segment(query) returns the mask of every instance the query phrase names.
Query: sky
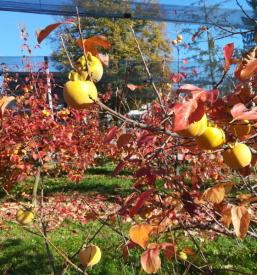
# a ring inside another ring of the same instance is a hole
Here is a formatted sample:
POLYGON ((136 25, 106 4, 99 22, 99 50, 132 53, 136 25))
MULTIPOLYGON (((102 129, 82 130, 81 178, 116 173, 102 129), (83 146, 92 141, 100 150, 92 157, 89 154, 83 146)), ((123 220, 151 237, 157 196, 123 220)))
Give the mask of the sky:
MULTIPOLYGON (((0 11, 0 35, 1 39, 0 48, 0 56, 20 56, 24 54, 21 50, 22 41, 20 37, 20 33, 19 28, 20 25, 25 25, 28 32, 30 36, 29 43, 32 49, 32 56, 40 56, 51 55, 53 48, 48 40, 43 41, 40 48, 34 48, 34 45, 36 45, 36 37, 35 33, 37 29, 42 29, 48 25, 58 21, 58 17, 50 15, 31 14, 27 13, 11 12, 0 11)), ((188 0, 160 0, 159 2, 162 4, 172 4, 187 5, 196 1, 188 0)), ((170 24, 168 30, 168 35, 172 36, 173 35, 180 31, 180 25, 170 24)), ((223 7, 236 8, 235 1, 229 0, 223 7)), ((215 0, 208 0, 213 3, 219 1, 215 0)), ((245 2, 245 0, 241 0, 241 4, 245 2)))

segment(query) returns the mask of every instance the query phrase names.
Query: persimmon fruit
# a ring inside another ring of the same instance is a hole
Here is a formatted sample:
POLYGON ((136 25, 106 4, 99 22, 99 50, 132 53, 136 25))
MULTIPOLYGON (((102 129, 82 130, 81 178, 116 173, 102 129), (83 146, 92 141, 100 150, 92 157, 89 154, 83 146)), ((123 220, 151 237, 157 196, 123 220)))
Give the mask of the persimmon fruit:
POLYGON ((236 143, 236 144, 232 146, 232 147, 224 151, 223 156, 224 163, 233 169, 241 169, 247 166, 251 163, 252 158, 252 154, 251 151, 248 146, 242 143, 236 143))
POLYGON ((74 81, 69 81, 64 85, 64 89, 63 93, 65 102, 71 107, 75 109, 82 109, 88 106, 88 104, 92 104, 97 98, 97 89, 95 85, 92 81, 86 81, 76 80, 74 81))
POLYGON ((196 138, 196 142, 201 149, 211 150, 219 147, 223 144, 225 143, 225 135, 224 131, 220 128, 216 127, 207 127, 204 133, 196 138))

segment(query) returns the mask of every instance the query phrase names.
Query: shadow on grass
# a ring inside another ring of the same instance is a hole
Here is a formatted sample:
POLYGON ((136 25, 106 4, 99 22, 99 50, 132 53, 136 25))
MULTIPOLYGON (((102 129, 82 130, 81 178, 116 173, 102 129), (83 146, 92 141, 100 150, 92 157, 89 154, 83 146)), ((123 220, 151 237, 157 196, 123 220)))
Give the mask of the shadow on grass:
POLYGON ((116 179, 108 177, 92 177, 90 178, 86 178, 79 183, 75 183, 69 182, 66 178, 56 179, 57 180, 51 179, 47 179, 45 183, 45 195, 49 195, 60 192, 69 193, 69 192, 90 193, 95 193, 107 196, 116 196, 114 195, 127 196, 131 191, 130 187, 131 185, 131 181, 127 179, 116 179))
POLYGON ((39 250, 39 249, 43 247, 38 244, 33 245, 27 241, 23 241, 22 239, 7 239, 1 243, 1 247, 2 253, 0 259, 0 273, 3 274, 15 275, 44 274, 51 274, 51 269, 49 268, 49 264, 46 255, 39 250))
MULTIPOLYGON (((106 175, 111 176, 115 168, 115 166, 107 166, 105 167, 95 167, 87 169, 86 174, 91 175, 106 175)), ((127 176, 132 175, 132 172, 128 170, 124 169, 118 174, 122 176, 127 176)))

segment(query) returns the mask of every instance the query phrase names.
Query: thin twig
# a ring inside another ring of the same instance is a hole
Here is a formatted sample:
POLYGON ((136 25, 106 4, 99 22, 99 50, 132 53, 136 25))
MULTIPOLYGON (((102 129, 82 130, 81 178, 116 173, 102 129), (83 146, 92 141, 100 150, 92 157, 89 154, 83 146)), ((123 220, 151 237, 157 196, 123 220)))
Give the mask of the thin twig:
POLYGON ((64 40, 62 35, 60 35, 60 37, 62 44, 63 48, 68 59, 70 65, 73 70, 75 70, 75 68, 70 57, 66 47, 65 44, 64 40))

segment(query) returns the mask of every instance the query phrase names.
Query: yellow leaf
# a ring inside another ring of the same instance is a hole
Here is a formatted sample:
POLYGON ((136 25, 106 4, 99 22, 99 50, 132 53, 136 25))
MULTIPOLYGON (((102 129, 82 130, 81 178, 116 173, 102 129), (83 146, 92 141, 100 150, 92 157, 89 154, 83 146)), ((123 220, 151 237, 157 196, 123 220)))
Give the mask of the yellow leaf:
POLYGON ((149 240, 149 236, 153 228, 151 225, 147 224, 138 224, 140 225, 135 225, 130 228, 129 232, 129 236, 131 240, 135 243, 139 245, 143 248, 145 249, 146 247, 147 241, 149 240))

